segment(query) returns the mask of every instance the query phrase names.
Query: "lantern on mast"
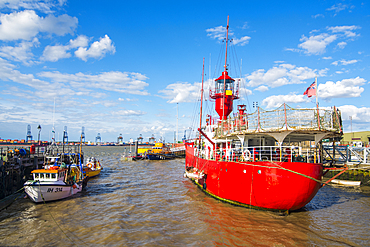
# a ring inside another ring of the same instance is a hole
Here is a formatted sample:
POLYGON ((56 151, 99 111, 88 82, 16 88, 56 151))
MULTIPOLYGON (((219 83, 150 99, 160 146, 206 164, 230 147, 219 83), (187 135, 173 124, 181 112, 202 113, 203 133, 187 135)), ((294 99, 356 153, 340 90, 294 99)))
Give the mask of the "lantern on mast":
POLYGON ((232 112, 233 106, 233 100, 239 99, 238 90, 235 90, 234 84, 235 80, 228 75, 227 68, 227 50, 228 46, 227 45, 229 41, 228 38, 229 20, 228 16, 227 27, 226 42, 225 65, 224 67, 225 69, 220 77, 215 80, 215 84, 214 91, 210 91, 210 97, 215 100, 215 109, 219 116, 221 120, 226 120, 228 116, 232 112))

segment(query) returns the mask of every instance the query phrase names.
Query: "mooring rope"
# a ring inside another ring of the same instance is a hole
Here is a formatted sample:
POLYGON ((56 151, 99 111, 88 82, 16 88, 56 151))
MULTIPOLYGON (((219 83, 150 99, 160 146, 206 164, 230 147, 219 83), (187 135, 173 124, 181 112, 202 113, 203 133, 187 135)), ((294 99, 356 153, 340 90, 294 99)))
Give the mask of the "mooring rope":
POLYGON ((237 163, 245 165, 253 166, 257 167, 268 168, 274 168, 288 171, 295 174, 308 178, 321 184, 325 183, 320 180, 313 178, 309 176, 292 170, 282 167, 274 162, 270 161, 266 161, 269 162, 277 166, 278 167, 274 167, 268 166, 255 164, 247 163, 235 162, 237 163))
MULTIPOLYGON (((0 200, 0 204, 1 203, 4 201, 8 200, 8 198, 14 195, 15 194, 16 194, 25 188, 24 186, 18 190, 10 195, 0 200)), ((7 208, 19 198, 22 194, 21 194, 18 196, 7 205, 4 207, 0 209, 0 211, 1 211, 7 208)))
MULTIPOLYGON (((74 241, 67 235, 56 221, 52 214, 48 205, 47 205, 45 200, 41 191, 41 188, 40 181, 38 181, 39 183, 40 194, 44 203, 45 204, 50 215, 53 220, 57 226, 62 232, 73 244, 77 245, 78 244, 74 241)), ((70 232, 75 237, 85 245, 87 245, 87 244, 75 235, 74 234, 70 232)))

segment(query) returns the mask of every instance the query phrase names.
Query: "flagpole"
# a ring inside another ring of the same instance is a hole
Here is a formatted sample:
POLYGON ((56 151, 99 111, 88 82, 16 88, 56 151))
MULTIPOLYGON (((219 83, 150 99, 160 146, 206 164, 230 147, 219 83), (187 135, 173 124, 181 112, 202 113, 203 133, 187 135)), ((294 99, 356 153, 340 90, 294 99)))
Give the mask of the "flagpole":
POLYGON ((318 108, 318 89, 317 78, 317 74, 315 77, 316 92, 316 104, 318 108))

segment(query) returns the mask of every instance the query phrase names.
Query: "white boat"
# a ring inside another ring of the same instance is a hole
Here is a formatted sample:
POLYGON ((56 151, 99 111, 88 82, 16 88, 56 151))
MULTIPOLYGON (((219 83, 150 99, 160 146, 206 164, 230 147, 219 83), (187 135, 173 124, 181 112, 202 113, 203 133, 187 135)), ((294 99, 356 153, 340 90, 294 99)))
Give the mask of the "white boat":
POLYGON ((40 202, 45 202, 63 199, 82 191, 83 187, 85 187, 87 182, 87 177, 84 176, 82 168, 83 154, 81 147, 75 146, 73 148, 63 145, 59 146, 54 143, 52 145, 48 146, 45 152, 43 168, 31 171, 32 179, 26 181, 24 185, 26 193, 31 200, 37 203, 40 202))
POLYGON ((25 191, 31 200, 37 203, 42 202, 53 201, 63 199, 71 196, 81 191, 83 186, 83 178, 82 173, 79 167, 75 165, 72 165, 68 168, 57 166, 46 167, 46 169, 38 169, 32 171, 33 180, 29 180, 24 184, 25 188, 25 191))
POLYGON ((333 179, 332 181, 331 179, 331 183, 339 184, 340 185, 355 186, 359 186, 361 185, 361 181, 357 181, 343 180, 333 179))

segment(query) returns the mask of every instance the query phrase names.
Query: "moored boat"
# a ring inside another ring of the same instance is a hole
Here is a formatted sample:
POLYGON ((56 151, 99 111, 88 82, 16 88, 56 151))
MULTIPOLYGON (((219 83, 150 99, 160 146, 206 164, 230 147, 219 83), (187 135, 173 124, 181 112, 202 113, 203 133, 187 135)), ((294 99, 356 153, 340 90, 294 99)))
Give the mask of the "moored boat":
POLYGON ((84 186, 84 179, 80 166, 76 165, 68 165, 68 166, 64 164, 60 165, 56 163, 53 165, 47 165, 42 169, 36 169, 31 172, 33 179, 27 181, 24 185, 26 193, 30 199, 36 203, 41 202, 53 201, 63 199, 71 196, 81 191, 84 186))
POLYGON ((168 146, 161 142, 157 142, 154 146, 145 153, 145 157, 146 157, 150 160, 162 160, 173 159, 177 157, 173 154, 168 146))
POLYGON ((91 157, 87 159, 86 164, 85 166, 84 164, 83 171, 85 172, 85 176, 89 177, 87 178, 91 178, 97 176, 98 176, 103 168, 101 165, 99 159, 98 161, 95 157, 91 157))
POLYGON ((82 168, 83 154, 81 146, 68 147, 63 145, 59 146, 54 143, 46 148, 44 159, 43 168, 41 169, 36 169, 31 172, 33 178, 27 181, 24 184, 25 191, 29 198, 36 203, 52 201, 63 199, 71 196, 81 191, 86 185, 88 177, 84 176, 82 168), (79 150, 72 151, 73 148, 79 150))
MULTIPOLYGON (((323 139, 340 137, 342 133, 342 124, 339 110, 335 108, 329 109, 297 109, 291 108, 285 104, 274 110, 266 111, 257 106, 256 112, 248 114, 245 105, 238 105, 238 113, 230 117, 233 107, 233 100, 239 99, 239 84, 227 74, 228 65, 225 57, 225 68, 220 77, 215 80, 215 85, 209 95, 215 102, 215 109, 219 117, 207 117, 205 127, 200 119, 199 138, 186 143, 185 176, 193 181, 206 193, 216 198, 236 205, 265 210, 284 211, 290 211, 300 209, 310 202, 322 186, 323 165, 322 160, 322 151, 319 144, 323 139), (311 147, 310 142, 315 142, 315 146, 311 147)), ((226 53, 227 55, 228 33, 229 26, 227 22, 226 45, 226 53)))

